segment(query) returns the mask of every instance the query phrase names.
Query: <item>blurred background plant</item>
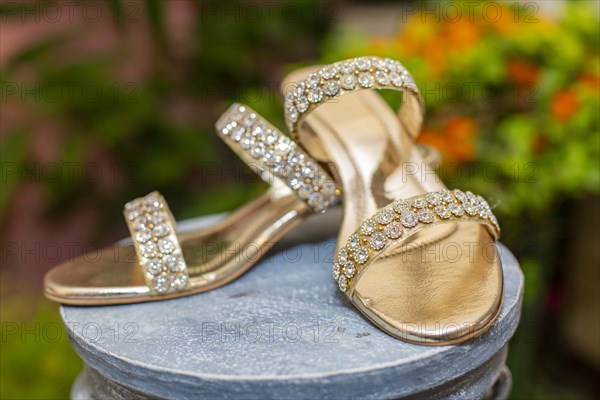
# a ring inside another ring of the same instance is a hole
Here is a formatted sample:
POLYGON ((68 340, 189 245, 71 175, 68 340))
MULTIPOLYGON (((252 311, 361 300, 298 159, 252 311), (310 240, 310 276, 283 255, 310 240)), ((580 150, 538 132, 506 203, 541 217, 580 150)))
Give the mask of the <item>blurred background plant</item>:
MULTIPOLYGON (((81 365, 64 335, 53 337, 49 329, 60 322, 56 307, 41 298, 41 277, 53 264, 124 237, 127 231, 119 216, 124 202, 155 189, 165 194, 178 219, 231 210, 263 190, 264 184, 252 175, 213 133, 213 122, 232 101, 246 102, 277 125, 283 127, 278 83, 287 71, 302 64, 333 61, 362 54, 384 55, 400 59, 413 74, 424 95, 428 116, 419 140, 437 148, 443 156, 438 172, 452 186, 479 192, 494 200, 503 228, 503 240, 519 258, 527 280, 522 324, 511 345, 509 364, 514 376, 513 398, 600 398, 600 387, 596 378, 600 364, 598 216, 600 129, 599 115, 600 69, 597 2, 553 2, 493 3, 493 9, 482 1, 469 18, 472 2, 345 3, 308 1, 275 3, 114 1, 84 1, 70 11, 65 2, 5 2, 1 4, 2 26, 0 60, 2 90, 0 219, 2 223, 2 349, 0 393, 2 398, 64 398, 81 365), (57 19, 47 4, 56 4, 62 15, 57 19)), ((384 93, 391 103, 399 101, 396 95, 384 93)))

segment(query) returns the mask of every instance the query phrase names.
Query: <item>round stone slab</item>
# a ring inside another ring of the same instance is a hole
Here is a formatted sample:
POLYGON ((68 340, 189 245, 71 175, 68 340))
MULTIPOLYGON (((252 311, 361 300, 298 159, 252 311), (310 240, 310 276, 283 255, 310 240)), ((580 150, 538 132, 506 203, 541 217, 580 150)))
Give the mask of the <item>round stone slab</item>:
MULTIPOLYGON (((502 244, 498 245, 502 259, 505 282, 503 309, 494 327, 482 336, 460 345, 433 347, 405 343, 383 333, 362 317, 339 290, 330 273, 335 240, 327 239, 316 243, 296 244, 274 250, 253 269, 235 282, 214 291, 172 300, 128 305, 93 307, 62 306, 61 312, 74 346, 94 375, 144 396, 166 398, 396 398, 426 393, 435 394, 438 387, 449 398, 485 396, 500 373, 504 360, 505 346, 518 325, 522 298, 523 277, 515 258, 502 244), (457 392, 452 383, 462 379, 468 383, 457 392), (469 378, 478 374, 483 378, 469 378)), ((197 228, 204 220, 185 223, 187 229, 197 228)))

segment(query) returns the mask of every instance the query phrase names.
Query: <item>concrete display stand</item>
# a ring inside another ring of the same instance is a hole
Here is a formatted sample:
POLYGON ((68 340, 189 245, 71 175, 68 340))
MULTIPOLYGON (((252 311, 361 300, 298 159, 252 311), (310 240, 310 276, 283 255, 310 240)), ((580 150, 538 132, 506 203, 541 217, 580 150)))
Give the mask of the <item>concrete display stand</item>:
MULTIPOLYGON (((523 293, 523 277, 515 258, 504 246, 500 245, 505 281, 504 303, 500 317, 492 329, 480 337, 461 345, 433 347, 405 343, 383 333, 362 317, 344 297, 331 277, 331 261, 335 240, 331 237, 317 242, 289 245, 274 251, 241 279, 214 291, 173 300, 129 305, 94 307, 62 307, 61 311, 74 347, 87 366, 73 386, 71 396, 75 399, 135 399, 158 398, 194 399, 204 398, 285 399, 349 398, 372 399, 396 398, 503 399, 509 394, 511 378, 505 363, 507 344, 518 324, 523 293)), ((211 223, 214 219, 198 219, 182 225, 187 230, 211 223)))

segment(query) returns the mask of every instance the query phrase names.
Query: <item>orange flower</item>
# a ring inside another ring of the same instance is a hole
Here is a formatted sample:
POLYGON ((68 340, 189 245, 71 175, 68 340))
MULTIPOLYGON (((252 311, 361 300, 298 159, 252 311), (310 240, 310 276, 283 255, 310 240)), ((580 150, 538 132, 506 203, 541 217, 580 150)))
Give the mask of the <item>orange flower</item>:
POLYGON ((588 73, 581 75, 581 77, 577 81, 584 85, 587 89, 595 90, 597 94, 597 91, 600 87, 600 80, 598 76, 588 73))
POLYGON ((441 38, 446 42, 444 47, 446 51, 448 50, 456 52, 465 52, 469 50, 480 40, 481 34, 479 27, 475 22, 471 22, 465 17, 464 17, 455 22, 446 22, 443 26, 441 34, 441 38))
POLYGON ((554 119, 562 123, 567 122, 577 110, 580 106, 580 102, 576 95, 571 89, 566 89, 556 93, 551 100, 551 112, 554 119))
POLYGON ((431 145, 439 150, 446 160, 450 161, 465 162, 472 159, 474 151, 474 141, 477 131, 477 126, 474 120, 464 117, 454 117, 448 121, 444 127, 443 132, 436 132, 430 129, 423 131, 417 140, 421 143, 431 145))
POLYGON ((516 83, 520 85, 532 85, 536 83, 538 79, 540 71, 539 67, 529 62, 528 60, 520 58, 514 58, 509 60, 507 64, 507 72, 510 79, 516 83))
POLYGON ((520 28, 518 24, 519 19, 515 20, 515 10, 508 7, 501 6, 496 3, 496 7, 490 8, 487 13, 485 20, 491 28, 500 34, 505 36, 509 36, 515 33, 518 33, 520 28), (493 15, 498 9, 498 15, 493 15))

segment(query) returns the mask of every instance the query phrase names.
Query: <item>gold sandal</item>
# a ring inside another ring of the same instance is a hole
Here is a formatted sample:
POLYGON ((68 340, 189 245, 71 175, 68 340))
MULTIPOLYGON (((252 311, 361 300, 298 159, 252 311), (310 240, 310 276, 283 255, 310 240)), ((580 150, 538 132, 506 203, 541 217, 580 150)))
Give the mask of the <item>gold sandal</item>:
POLYGON ((288 126, 294 138, 318 161, 335 165, 330 171, 345 193, 343 205, 344 217, 338 237, 338 249, 334 258, 333 275, 342 291, 357 309, 383 331, 402 340, 424 344, 447 344, 465 341, 486 331, 496 319, 501 308, 503 289, 502 267, 495 242, 499 234, 498 223, 485 199, 468 192, 447 190, 412 143, 422 121, 422 110, 418 88, 404 67, 397 61, 376 57, 361 57, 331 64, 307 75, 308 69, 296 71, 285 79, 283 88, 294 88, 286 97, 285 113, 288 126), (375 91, 363 89, 401 89, 405 96, 399 118, 375 91))
POLYGON ((163 197, 156 191, 125 205, 124 214, 134 243, 118 243, 102 250, 99 255, 85 255, 54 268, 45 276, 45 295, 51 299, 62 303, 78 305, 95 305, 129 303, 159 300, 188 295, 213 289, 234 280, 255 264, 272 246, 281 237, 312 214, 323 212, 340 201, 340 191, 330 176, 292 140, 283 134, 247 106, 235 104, 216 122, 217 132, 234 151, 272 187, 263 195, 240 208, 215 225, 201 230, 177 234, 174 219, 163 197))

